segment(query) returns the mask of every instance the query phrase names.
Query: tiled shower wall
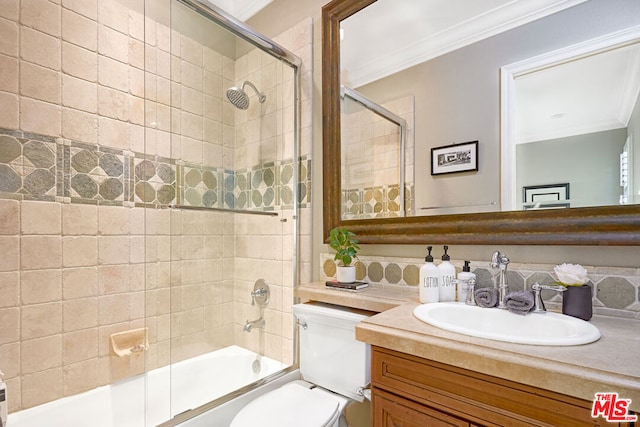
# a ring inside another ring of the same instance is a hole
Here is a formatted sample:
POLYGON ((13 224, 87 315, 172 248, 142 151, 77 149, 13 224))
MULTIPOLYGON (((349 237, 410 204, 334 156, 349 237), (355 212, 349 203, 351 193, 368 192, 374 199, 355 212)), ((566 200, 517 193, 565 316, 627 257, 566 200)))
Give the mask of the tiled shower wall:
MULTIPOLYGON (((400 136, 400 128, 395 124, 345 96, 342 102, 343 107, 341 123, 343 133, 348 144, 348 149, 343 150, 343 163, 350 165, 344 172, 342 178, 342 216, 346 219, 392 217, 399 216, 401 203, 398 181, 398 175, 400 160, 399 146, 400 136)), ((414 96, 407 96, 386 103, 382 106, 405 120, 407 124, 405 151, 405 209, 411 213, 413 207, 413 188, 414 166, 412 160, 414 156, 414 96)))
MULTIPOLYGON (((233 343, 244 344, 288 364, 293 356, 291 307, 293 282, 292 188, 308 188, 310 143, 310 83, 303 84, 303 148, 300 161, 277 151, 277 156, 260 156, 239 164, 243 144, 236 145, 241 130, 233 107, 224 100, 224 88, 237 83, 237 60, 221 55, 206 44, 169 28, 170 2, 71 0, 6 0, 0 8, 0 180, 0 348, 0 365, 10 390, 10 412, 84 391, 143 371, 233 343), (244 321, 257 315, 249 304, 248 289, 262 276, 275 285, 265 331, 250 336, 241 332, 244 321), (150 350, 124 359, 112 356, 108 343, 110 333, 145 326, 150 330, 150 350), (275 211, 278 217, 249 216, 220 212, 199 212, 159 208, 170 203, 275 211), (304 170, 297 184, 292 181, 293 166, 304 170), (158 19, 143 16, 143 6, 157 14, 158 19)), ((281 43, 311 63, 311 23, 310 19, 281 35, 281 43)), ((282 98, 272 138, 292 142, 282 98)), ((309 219, 309 194, 301 198, 301 217, 309 219)), ((303 274, 310 274, 310 255, 301 253, 303 274)), ((310 222, 300 224, 300 236, 311 235, 310 222)), ((303 68, 302 77, 310 80, 311 70, 303 68)), ((287 84, 282 74, 276 84, 287 84)))
MULTIPOLYGON (((611 316, 640 319, 640 268, 627 268, 584 266, 587 270, 589 280, 587 284, 592 287, 594 313, 611 316)), ((424 263, 424 258, 400 258, 363 256, 355 263, 357 280, 363 280, 375 285, 408 292, 418 297, 419 269, 424 263)), ((506 278, 511 291, 530 289, 535 282, 550 285, 555 284, 553 265, 545 264, 526 264, 513 262, 509 264, 506 278)), ((489 266, 490 253, 487 260, 470 260, 471 271, 476 274, 477 287, 493 287, 498 273, 489 266)), ((321 257, 322 274, 328 278, 335 277, 336 264, 332 254, 324 253, 321 257)), ((555 292, 543 291, 543 298, 547 303, 547 308, 561 310, 562 297, 555 292)), ((457 272, 461 272, 464 260, 452 260, 457 272)), ((562 260, 557 263, 571 262, 562 260)), ((450 252, 456 250, 450 247, 450 252)), ((440 262, 436 260, 436 266, 440 262)))

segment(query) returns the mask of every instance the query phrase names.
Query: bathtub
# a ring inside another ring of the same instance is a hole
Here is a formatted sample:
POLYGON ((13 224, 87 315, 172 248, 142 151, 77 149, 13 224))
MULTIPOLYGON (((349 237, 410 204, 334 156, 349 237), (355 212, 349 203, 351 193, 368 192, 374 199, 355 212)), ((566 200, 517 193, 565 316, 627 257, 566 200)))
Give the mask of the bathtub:
POLYGON ((154 427, 170 419, 176 415, 198 407, 287 367, 283 364, 238 346, 231 346, 151 371, 144 374, 21 411, 9 414, 7 427, 88 427, 154 427))

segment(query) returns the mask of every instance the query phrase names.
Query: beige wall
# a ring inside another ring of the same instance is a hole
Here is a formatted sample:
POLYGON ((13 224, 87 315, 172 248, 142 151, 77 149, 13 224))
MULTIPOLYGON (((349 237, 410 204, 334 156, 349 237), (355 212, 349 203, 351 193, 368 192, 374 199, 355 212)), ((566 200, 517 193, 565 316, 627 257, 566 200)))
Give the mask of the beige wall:
MULTIPOLYGON (((492 250, 499 249, 507 254, 513 262, 550 264, 566 262, 576 262, 596 266, 605 266, 640 267, 640 247, 611 247, 535 246, 501 245, 496 247, 489 245, 460 245, 450 248, 455 260, 472 259, 485 259, 489 262, 492 250)), ((316 196, 322 192, 321 171, 322 120, 321 111, 322 82, 321 69, 321 7, 329 1, 319 0, 275 0, 248 23, 267 35, 276 34, 300 16, 312 16, 314 24, 314 71, 313 80, 314 138, 313 189, 316 196)), ((331 251, 323 242, 322 217, 322 198, 315 196, 313 207, 313 276, 315 280, 322 279, 320 254, 331 251)), ((365 245, 360 252, 365 255, 408 257, 422 256, 425 251, 424 246, 414 245, 365 245)), ((420 125, 420 117, 416 109, 416 136, 419 140, 418 129, 420 125)))

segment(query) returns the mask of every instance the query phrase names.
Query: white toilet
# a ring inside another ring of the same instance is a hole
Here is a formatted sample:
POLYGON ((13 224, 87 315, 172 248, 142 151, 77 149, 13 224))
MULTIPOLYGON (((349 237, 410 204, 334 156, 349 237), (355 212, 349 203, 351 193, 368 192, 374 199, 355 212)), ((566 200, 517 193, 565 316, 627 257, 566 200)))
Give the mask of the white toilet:
POLYGON ((232 421, 231 427, 341 427, 345 425, 343 411, 351 399, 362 402, 365 398, 357 392, 370 383, 370 345, 355 340, 355 326, 369 315, 361 311, 322 303, 294 304, 293 310, 299 324, 300 338, 300 371, 304 381, 293 381, 254 400, 242 409, 232 421))

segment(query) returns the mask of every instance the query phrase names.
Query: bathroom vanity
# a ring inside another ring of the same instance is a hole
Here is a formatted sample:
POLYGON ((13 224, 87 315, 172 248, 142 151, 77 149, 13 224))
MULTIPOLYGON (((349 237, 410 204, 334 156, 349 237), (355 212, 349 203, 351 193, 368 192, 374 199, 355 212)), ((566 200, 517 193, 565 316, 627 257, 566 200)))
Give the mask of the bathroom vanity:
POLYGON ((638 321, 600 316, 594 316, 591 322, 602 332, 602 338, 595 343, 578 346, 557 347, 514 344, 471 337, 450 332, 423 323, 412 314, 418 304, 414 294, 372 289, 357 294, 323 289, 320 283, 299 287, 296 294, 303 299, 316 300, 382 312, 363 321, 356 329, 356 338, 372 345, 372 386, 373 426, 514 426, 518 425, 565 426, 632 425, 628 423, 611 423, 591 417, 592 402, 597 392, 617 392, 621 399, 631 399, 630 411, 640 413, 640 364, 637 357, 640 352, 640 338, 637 333, 638 321))

